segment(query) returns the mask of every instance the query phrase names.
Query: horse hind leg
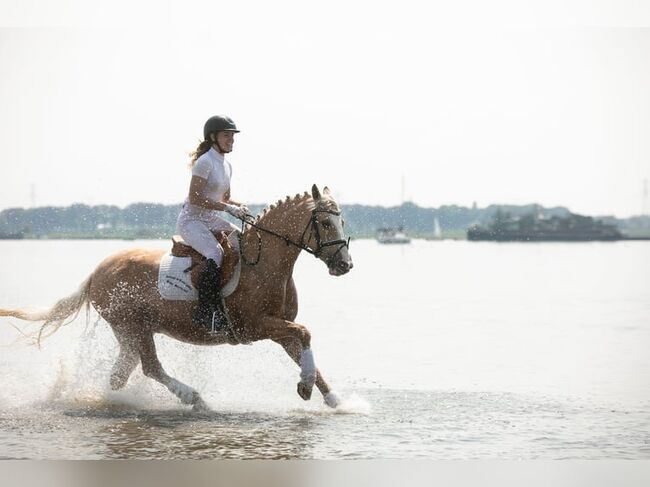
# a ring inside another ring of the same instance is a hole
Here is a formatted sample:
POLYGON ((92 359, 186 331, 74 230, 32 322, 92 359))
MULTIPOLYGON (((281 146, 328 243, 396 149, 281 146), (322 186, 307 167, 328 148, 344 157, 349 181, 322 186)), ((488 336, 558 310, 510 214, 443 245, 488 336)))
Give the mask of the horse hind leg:
POLYGON ((130 376, 140 361, 137 349, 125 343, 120 343, 120 352, 111 372, 110 379, 110 386, 112 390, 119 390, 125 386, 130 376))
POLYGON ((142 366, 142 370, 144 375, 164 385, 171 392, 178 397, 183 404, 192 405, 195 410, 209 410, 199 393, 194 389, 170 376, 165 372, 157 357, 153 336, 150 332, 140 336, 138 349, 142 366))

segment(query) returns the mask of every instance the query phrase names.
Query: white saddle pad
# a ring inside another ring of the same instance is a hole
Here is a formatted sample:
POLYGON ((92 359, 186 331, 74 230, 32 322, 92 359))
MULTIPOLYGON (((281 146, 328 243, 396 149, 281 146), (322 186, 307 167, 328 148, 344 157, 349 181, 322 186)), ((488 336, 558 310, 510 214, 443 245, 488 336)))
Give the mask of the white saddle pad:
MULTIPOLYGON (((166 300, 198 300, 198 290, 192 285, 190 271, 185 272, 191 265, 191 257, 176 257, 171 255, 171 253, 166 253, 162 258, 159 268, 158 283, 158 289, 162 298, 166 300)), ((232 277, 221 289, 221 293, 223 297, 227 297, 235 291, 239 281, 241 270, 241 259, 237 264, 232 277)), ((239 242, 235 234, 229 237, 230 242, 238 253, 239 249, 239 242)))

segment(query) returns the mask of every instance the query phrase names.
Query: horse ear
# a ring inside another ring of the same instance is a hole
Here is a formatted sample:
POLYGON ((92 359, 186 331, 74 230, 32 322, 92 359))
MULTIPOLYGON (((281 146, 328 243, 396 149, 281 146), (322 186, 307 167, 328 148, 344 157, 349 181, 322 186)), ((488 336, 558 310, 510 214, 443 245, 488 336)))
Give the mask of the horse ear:
POLYGON ((330 190, 326 185, 323 189, 323 194, 328 195, 330 195, 330 190))
POLYGON ((320 199, 321 197, 320 191, 319 190, 316 185, 317 184, 314 184, 311 189, 312 193, 312 196, 315 201, 320 199))

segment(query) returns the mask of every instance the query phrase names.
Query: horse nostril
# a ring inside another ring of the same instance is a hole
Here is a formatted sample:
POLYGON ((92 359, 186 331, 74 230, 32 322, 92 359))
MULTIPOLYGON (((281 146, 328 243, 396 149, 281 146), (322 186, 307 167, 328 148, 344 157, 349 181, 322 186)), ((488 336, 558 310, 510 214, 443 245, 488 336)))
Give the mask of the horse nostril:
POLYGON ((341 261, 338 265, 339 269, 343 271, 349 271, 353 266, 352 262, 345 261, 341 261))

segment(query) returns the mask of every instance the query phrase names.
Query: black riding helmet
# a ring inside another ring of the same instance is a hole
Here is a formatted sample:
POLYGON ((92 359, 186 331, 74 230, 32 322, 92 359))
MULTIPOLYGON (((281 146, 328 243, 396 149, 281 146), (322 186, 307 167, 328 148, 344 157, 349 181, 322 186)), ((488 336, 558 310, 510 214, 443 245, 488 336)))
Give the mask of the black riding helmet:
POLYGON ((216 115, 209 118, 206 122, 204 126, 204 140, 208 140, 211 133, 223 131, 227 131, 236 133, 240 132, 237 128, 233 120, 229 117, 221 115, 216 115))

